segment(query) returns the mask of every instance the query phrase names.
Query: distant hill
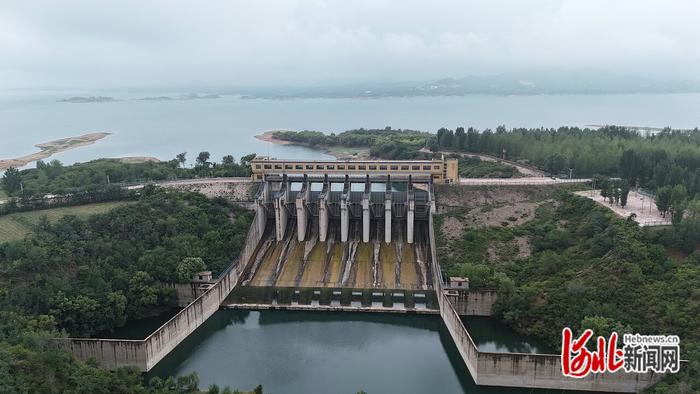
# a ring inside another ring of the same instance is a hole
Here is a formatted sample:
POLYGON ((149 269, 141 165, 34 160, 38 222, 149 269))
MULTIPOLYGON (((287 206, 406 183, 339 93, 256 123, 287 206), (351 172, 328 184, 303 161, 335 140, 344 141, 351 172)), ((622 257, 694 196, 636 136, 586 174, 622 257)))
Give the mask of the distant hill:
POLYGON ((313 98, 366 98, 428 96, 457 96, 481 94, 486 95, 527 95, 550 94, 629 94, 652 93, 683 93, 700 92, 700 80, 668 80, 634 77, 612 74, 584 73, 510 73, 485 76, 468 76, 461 78, 444 78, 432 81, 388 83, 372 83, 345 85, 271 89, 245 92, 245 99, 265 98, 274 99, 313 98))
POLYGON ((78 96, 74 96, 69 98, 58 100, 58 102, 79 103, 98 103, 118 101, 115 98, 111 97, 96 96, 82 97, 78 96))

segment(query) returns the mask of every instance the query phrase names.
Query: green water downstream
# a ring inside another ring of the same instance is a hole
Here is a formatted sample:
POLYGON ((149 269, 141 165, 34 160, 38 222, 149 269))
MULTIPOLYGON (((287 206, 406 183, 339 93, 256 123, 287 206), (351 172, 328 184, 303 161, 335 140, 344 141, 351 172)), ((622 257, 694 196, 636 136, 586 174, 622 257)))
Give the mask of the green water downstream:
MULTIPOLYGON (((256 311, 220 310, 150 372, 149 376, 165 376, 198 372, 201 387, 206 388, 211 384, 249 390, 261 383, 266 393, 355 393, 362 390, 368 393, 551 393, 560 391, 480 387, 475 385, 467 371, 446 329, 438 316, 284 311, 256 311)), ((469 329, 475 331, 475 340, 485 346, 487 351, 510 350, 513 346, 522 351, 544 350, 538 345, 505 329, 493 331, 500 324, 490 319, 467 320, 469 329)))

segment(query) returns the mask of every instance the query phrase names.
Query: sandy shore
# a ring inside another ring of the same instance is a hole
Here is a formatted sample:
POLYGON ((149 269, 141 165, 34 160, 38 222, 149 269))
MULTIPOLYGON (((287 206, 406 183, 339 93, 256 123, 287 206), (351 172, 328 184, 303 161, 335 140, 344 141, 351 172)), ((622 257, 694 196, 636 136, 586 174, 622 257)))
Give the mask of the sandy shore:
POLYGON ((45 159, 57 153, 92 144, 101 139, 106 137, 112 133, 100 132, 95 132, 73 137, 69 137, 42 143, 34 145, 41 150, 38 152, 11 159, 0 159, 0 172, 10 167, 22 167, 32 162, 45 159))
POLYGON ((273 134, 279 131, 292 131, 290 130, 278 129, 280 130, 272 130, 266 131, 263 133, 255 136, 255 138, 263 141, 272 143, 280 145, 289 145, 294 144, 290 141, 289 141, 278 139, 273 134))
POLYGON ((279 145, 296 145, 318 150, 326 154, 333 156, 338 160, 369 159, 369 148, 351 148, 340 146, 313 146, 302 143, 278 139, 274 135, 275 132, 282 131, 292 131, 283 129, 281 130, 270 130, 255 136, 257 139, 279 145))

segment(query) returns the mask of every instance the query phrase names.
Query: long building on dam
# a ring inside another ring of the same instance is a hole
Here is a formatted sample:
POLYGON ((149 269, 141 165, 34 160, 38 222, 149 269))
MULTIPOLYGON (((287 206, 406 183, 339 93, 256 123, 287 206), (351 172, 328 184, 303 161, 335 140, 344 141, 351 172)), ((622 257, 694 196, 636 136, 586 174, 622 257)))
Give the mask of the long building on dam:
POLYGON ((253 177, 257 190, 251 209, 256 212, 240 256, 208 287, 175 316, 143 340, 76 338, 62 340, 62 344, 82 360, 94 358, 108 368, 132 366, 144 371, 150 370, 220 308, 321 310, 393 313, 422 313, 439 315, 464 362, 464 369, 478 385, 594 391, 637 392, 658 381, 664 375, 652 373, 605 373, 578 379, 563 377, 560 356, 555 354, 493 353, 480 351, 460 319, 460 315, 490 316, 498 295, 494 290, 470 291, 461 279, 452 285, 444 278, 437 257, 434 222, 436 194, 434 185, 456 183, 458 171, 456 161, 445 160, 411 161, 284 161, 264 159, 252 160, 253 177))
POLYGON ((443 158, 430 160, 349 160, 341 161, 337 160, 319 161, 284 160, 273 159, 266 157, 257 157, 251 162, 252 180, 262 181, 266 175, 298 174, 332 175, 341 176, 346 175, 363 177, 367 175, 374 177, 391 175, 396 176, 405 176, 412 175, 420 177, 428 177, 436 184, 459 183, 458 159, 447 159, 443 158))

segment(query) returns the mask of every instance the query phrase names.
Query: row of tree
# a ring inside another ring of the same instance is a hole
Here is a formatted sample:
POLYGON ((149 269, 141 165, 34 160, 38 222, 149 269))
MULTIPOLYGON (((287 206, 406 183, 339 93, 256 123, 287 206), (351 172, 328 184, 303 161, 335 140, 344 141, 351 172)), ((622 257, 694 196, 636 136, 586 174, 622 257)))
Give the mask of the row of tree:
POLYGON ((607 198, 610 204, 617 204, 622 207, 626 207, 630 188, 629 184, 627 180, 613 180, 606 178, 600 181, 600 194, 605 199, 607 198))
POLYGON ((20 170, 12 167, 6 170, 0 183, 5 192, 10 195, 25 198, 42 197, 48 194, 67 194, 106 188, 112 184, 123 184, 174 179, 183 179, 199 177, 233 177, 250 176, 250 163, 256 154, 250 154, 242 157, 238 163, 232 155, 225 155, 219 164, 210 161, 210 153, 205 151, 197 154, 194 167, 188 169, 185 165, 187 161, 186 152, 180 153, 172 160, 165 162, 128 163, 117 159, 103 159, 66 166, 56 159, 49 162, 38 161, 36 168, 20 170))

